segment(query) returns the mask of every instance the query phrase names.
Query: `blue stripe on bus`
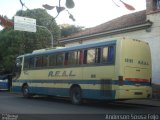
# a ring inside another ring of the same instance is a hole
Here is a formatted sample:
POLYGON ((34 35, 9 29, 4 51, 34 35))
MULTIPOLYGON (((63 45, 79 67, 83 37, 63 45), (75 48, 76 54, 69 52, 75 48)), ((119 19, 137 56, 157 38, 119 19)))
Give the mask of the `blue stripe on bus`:
POLYGON ((8 89, 8 82, 0 82, 0 89, 8 89))
MULTIPOLYGON (((82 98, 91 99, 107 100, 111 100, 115 99, 115 97, 116 91, 114 90, 102 90, 86 89, 82 89, 82 98)), ((65 96, 67 97, 71 96, 68 94, 70 93, 69 88, 54 88, 38 87, 29 87, 29 91, 32 93, 47 95, 61 96, 65 96)), ((21 87, 19 86, 13 86, 12 89, 14 92, 19 92, 21 91, 21 87)))
MULTIPOLYGON (((67 84, 65 83, 70 84, 103 84, 110 85, 114 84, 112 85, 118 85, 122 83, 118 83, 121 81, 115 80, 13 80, 13 82, 28 83, 56 83, 67 84)), ((143 86, 150 86, 150 83, 148 82, 137 82, 126 80, 124 80, 123 83, 123 85, 133 85, 137 84, 143 86)))
POLYGON ((21 92, 22 91, 22 87, 20 86, 12 86, 12 91, 15 92, 21 92))

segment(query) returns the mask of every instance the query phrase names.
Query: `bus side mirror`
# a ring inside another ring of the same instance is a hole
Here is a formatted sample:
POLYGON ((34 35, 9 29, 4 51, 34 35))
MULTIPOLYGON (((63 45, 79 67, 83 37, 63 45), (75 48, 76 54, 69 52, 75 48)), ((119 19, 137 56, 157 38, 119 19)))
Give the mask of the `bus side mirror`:
POLYGON ((21 63, 17 62, 16 65, 17 68, 21 68, 21 63))
POLYGON ((22 63, 20 59, 17 59, 16 62, 16 66, 17 68, 21 68, 22 64, 20 63, 22 63))

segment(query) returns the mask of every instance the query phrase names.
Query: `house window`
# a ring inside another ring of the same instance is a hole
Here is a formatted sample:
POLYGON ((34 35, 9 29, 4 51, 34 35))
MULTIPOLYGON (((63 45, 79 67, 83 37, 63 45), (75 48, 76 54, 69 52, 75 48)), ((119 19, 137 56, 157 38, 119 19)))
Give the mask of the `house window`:
POLYGON ((160 9, 160 0, 156 0, 156 5, 157 9, 160 9))
POLYGON ((160 0, 154 0, 154 5, 156 10, 159 9, 160 9, 160 0))

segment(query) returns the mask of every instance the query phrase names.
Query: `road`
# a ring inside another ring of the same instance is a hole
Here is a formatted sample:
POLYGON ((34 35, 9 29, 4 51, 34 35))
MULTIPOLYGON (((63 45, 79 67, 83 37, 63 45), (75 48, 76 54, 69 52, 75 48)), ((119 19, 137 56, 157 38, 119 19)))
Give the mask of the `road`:
POLYGON ((19 117, 25 116, 25 118, 32 116, 32 118, 37 119, 44 119, 44 117, 49 119, 54 117, 58 120, 57 116, 60 117, 59 119, 66 118, 66 120, 71 120, 66 117, 76 116, 75 117, 78 115, 78 118, 81 119, 81 117, 90 117, 92 116, 91 120, 100 118, 104 120, 105 120, 105 115, 112 114, 156 114, 160 113, 160 107, 147 106, 141 105, 117 103, 106 103, 94 102, 88 101, 81 105, 75 105, 71 104, 69 100, 60 98, 48 97, 40 96, 42 97, 37 97, 29 99, 23 98, 21 94, 4 92, 0 91, 0 111, 1 115, 9 114, 14 115, 19 115, 19 117))

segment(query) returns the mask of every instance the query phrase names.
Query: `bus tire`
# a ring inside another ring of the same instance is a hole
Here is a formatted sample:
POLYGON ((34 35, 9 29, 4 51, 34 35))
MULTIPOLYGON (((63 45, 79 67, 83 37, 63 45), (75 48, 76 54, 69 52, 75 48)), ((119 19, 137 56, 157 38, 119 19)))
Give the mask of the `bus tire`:
POLYGON ((81 104, 82 100, 82 96, 80 87, 76 86, 76 87, 71 88, 70 95, 71 102, 76 105, 77 105, 81 104))
POLYGON ((29 92, 29 86, 28 85, 24 85, 22 88, 22 93, 25 98, 30 98, 31 96, 31 94, 29 92))

